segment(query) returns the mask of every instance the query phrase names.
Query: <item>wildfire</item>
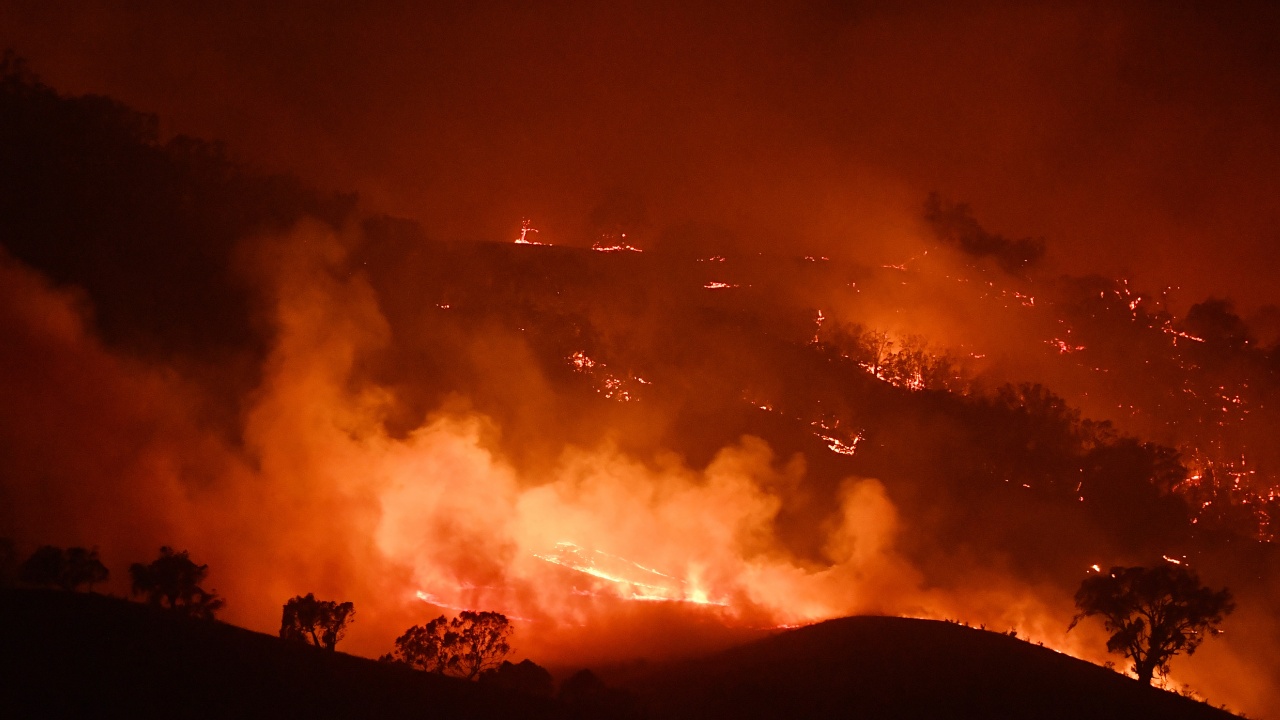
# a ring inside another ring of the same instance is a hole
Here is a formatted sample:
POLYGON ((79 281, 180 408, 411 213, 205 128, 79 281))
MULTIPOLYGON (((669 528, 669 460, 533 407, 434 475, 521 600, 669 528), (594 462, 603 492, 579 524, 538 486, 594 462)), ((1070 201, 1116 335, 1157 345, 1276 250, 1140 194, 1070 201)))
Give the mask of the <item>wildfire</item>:
POLYGON ((828 443, 827 447, 835 453, 845 455, 851 456, 855 454, 857 449, 857 445, 863 438, 860 434, 853 437, 851 441, 847 443, 835 437, 824 435, 819 435, 820 438, 828 443))
POLYGON ((728 289, 739 288, 741 285, 716 281, 712 281, 705 284, 703 287, 707 289, 728 289))
POLYGON ((827 447, 832 451, 838 454, 852 456, 856 453, 858 444, 863 440, 863 431, 852 434, 847 440, 834 436, 839 424, 838 420, 830 426, 821 420, 811 422, 811 426, 818 428, 817 437, 827 443, 827 447))
POLYGON ((452 604, 432 594, 425 591, 419 590, 415 594, 418 599, 431 605, 446 609, 458 611, 473 610, 474 608, 466 607, 452 604))
POLYGON ((644 251, 626 242, 626 233, 620 234, 620 239, 615 241, 609 235, 601 240, 596 242, 592 246, 592 250, 599 252, 611 253, 616 252, 633 252, 640 253, 644 251))
MULTIPOLYGON (((707 591, 696 583, 680 579, 656 569, 642 565, 628 559, 598 550, 588 549, 569 541, 558 541, 550 552, 533 554, 536 558, 609 583, 611 593, 624 600, 654 602, 674 602, 723 607, 730 606, 726 600, 709 598, 707 591)), ((588 591, 577 591, 581 594, 596 594, 588 591)))
POLYGON ((549 245, 549 243, 540 242, 529 239, 529 233, 538 233, 539 231, 532 227, 531 220, 526 218, 522 220, 522 224, 519 236, 515 241, 515 244, 536 245, 549 245))
POLYGON ((1008 294, 1017 300, 1019 304, 1025 307, 1035 307, 1036 305, 1034 296, 1016 291, 1008 291, 1008 294))
POLYGON ((577 351, 568 356, 567 361, 573 368, 574 372, 584 374, 592 377, 599 382, 595 390, 606 398, 622 402, 629 402, 635 400, 634 392, 630 387, 633 381, 640 385, 652 385, 650 381, 637 376, 631 376, 623 378, 610 372, 605 372, 605 363, 597 361, 590 357, 583 351, 577 351))
POLYGON ((1179 338, 1190 340, 1195 342, 1204 343, 1205 339, 1176 329, 1172 327, 1171 322, 1167 322, 1161 329, 1165 333, 1173 336, 1173 343, 1176 347, 1179 338))
POLYGON ((569 362, 574 366, 576 371, 583 372, 595 367, 597 363, 591 358, 581 351, 576 351, 569 358, 569 362))
POLYGON ((1061 354, 1068 354, 1085 350, 1087 348, 1083 345, 1077 345, 1060 338, 1054 338, 1044 342, 1055 348, 1061 354))

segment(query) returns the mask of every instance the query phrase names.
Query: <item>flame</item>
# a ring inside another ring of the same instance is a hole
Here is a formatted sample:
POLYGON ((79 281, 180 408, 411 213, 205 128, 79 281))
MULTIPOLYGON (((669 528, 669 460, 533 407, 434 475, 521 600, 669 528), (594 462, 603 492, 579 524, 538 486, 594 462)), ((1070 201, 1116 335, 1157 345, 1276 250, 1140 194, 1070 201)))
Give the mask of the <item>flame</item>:
POLYGON ((526 218, 522 220, 520 233, 514 244, 537 245, 550 245, 550 243, 545 243, 532 240, 528 237, 530 233, 538 233, 539 231, 532 227, 532 221, 526 218))
POLYGON ((624 232, 616 242, 608 236, 592 244, 592 250, 599 252, 611 253, 616 252, 633 252, 640 253, 644 251, 639 248, 633 246, 626 242, 626 235, 624 232))
POLYGON ((1060 338, 1053 338, 1055 339, 1044 341, 1048 344, 1058 350, 1059 354, 1068 354, 1085 350, 1087 348, 1082 345, 1077 345, 1060 338))
POLYGON ((590 376, 597 381, 596 390, 606 398, 622 402, 629 402, 636 399, 633 382, 640 385, 653 385, 649 380, 632 375, 626 378, 604 371, 606 365, 591 358, 582 351, 576 351, 567 358, 569 364, 573 366, 575 372, 590 376))
POLYGON ((638 601, 679 602, 727 607, 728 600, 710 600, 705 588, 627 559, 597 550, 589 550, 569 541, 558 541, 551 552, 533 556, 549 563, 562 566, 612 584, 612 589, 620 599, 638 601))
MULTIPOLYGON (((219 589, 235 600, 227 619, 266 631, 278 620, 280 599, 303 589, 353 599, 362 613, 350 639, 354 651, 378 655, 395 635, 424 617, 424 607, 495 610, 522 620, 520 648, 543 662, 651 654, 679 641, 680 630, 707 625, 738 630, 794 626, 858 612, 963 617, 1009 628, 1076 655, 1097 658, 1082 639, 1061 634, 1072 612, 1059 588, 1041 589, 975 571, 945 590, 934 587, 896 550, 899 516, 884 487, 875 479, 846 477, 830 504, 830 516, 814 522, 816 546, 801 553, 779 537, 777 528, 787 491, 804 481, 804 462, 776 458, 765 442, 748 437, 727 445, 699 466, 677 457, 638 457, 611 446, 563 448, 562 457, 532 469, 498 449, 498 422, 471 410, 445 409, 396 435, 385 429, 391 392, 354 373, 362 354, 387 342, 391 330, 380 314, 376 295, 361 277, 330 272, 324 258, 342 251, 335 238, 322 238, 282 253, 276 314, 281 330, 260 391, 246 410, 245 442, 255 459, 248 463, 193 428, 151 419, 154 408, 129 409, 151 434, 135 475, 147 477, 146 490, 122 488, 129 502, 161 511, 166 519, 143 532, 114 516, 98 520, 108 543, 146 535, 135 543, 147 549, 176 536, 216 568, 243 568, 234 578, 219 577, 219 589), (204 464, 218 469, 208 488, 181 481, 204 464), (657 637, 657 617, 668 634, 657 637)), ((133 365, 114 360, 79 327, 69 298, 51 331, 58 344, 103 360, 105 379, 120 375, 121 398, 181 397, 182 388, 166 375, 145 376, 133 365)), ((565 355, 561 369, 611 399, 628 399, 648 381, 582 349, 565 355)), ((853 455, 865 437, 852 419, 801 417, 785 397, 743 397, 755 407, 794 418, 835 454, 853 455)), ((1242 495, 1255 480, 1255 460, 1242 457, 1229 463, 1200 463, 1185 493, 1211 481, 1242 495)), ((919 373, 879 379, 917 390, 924 382, 919 373)), ((1235 390, 1219 388, 1225 406, 1238 407, 1235 390)), ((1215 495, 1204 499, 1206 508, 1222 504, 1215 495)), ((42 484, 30 497, 50 497, 42 484)))

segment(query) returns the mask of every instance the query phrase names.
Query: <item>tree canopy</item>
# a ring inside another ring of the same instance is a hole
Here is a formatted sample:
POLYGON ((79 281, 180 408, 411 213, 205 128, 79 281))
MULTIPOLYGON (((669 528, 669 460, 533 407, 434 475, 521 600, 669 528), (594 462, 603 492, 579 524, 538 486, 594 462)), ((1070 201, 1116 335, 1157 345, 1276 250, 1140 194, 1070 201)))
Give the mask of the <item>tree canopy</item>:
POLYGON ((1152 567, 1113 567, 1106 573, 1092 574, 1085 578, 1075 596, 1075 602, 1080 611, 1071 622, 1072 629, 1084 617, 1100 616, 1111 635, 1106 646, 1110 652, 1122 654, 1133 662, 1133 671, 1141 682, 1150 684, 1155 673, 1167 674, 1170 658, 1181 652, 1193 654, 1205 637, 1220 633, 1218 627, 1235 606, 1230 592, 1226 589, 1215 591, 1203 586, 1195 572, 1181 564, 1165 563, 1152 567))
POLYGON ((106 581, 110 572, 99 559, 97 548, 87 549, 82 547, 62 548, 47 545, 39 548, 19 568, 19 580, 26 584, 43 587, 56 587, 69 592, 84 586, 91 590, 93 585, 106 581))
POLYGON ((498 667, 485 670, 478 679, 483 683, 542 697, 552 697, 554 693, 554 681, 549 671, 526 658, 516 665, 504 659, 498 667))
POLYGON ((212 619, 225 603, 213 590, 207 591, 200 587, 208 572, 208 565, 198 565, 190 559, 187 551, 176 553, 169 547, 165 546, 160 548, 160 556, 149 564, 134 563, 130 568, 133 595, 144 595, 149 604, 159 607, 165 607, 193 617, 212 619))
POLYGON ((464 611, 451 620, 442 615, 424 625, 411 627, 395 641, 395 651, 383 657, 384 661, 401 662, 421 670, 473 679, 488 669, 498 667, 510 650, 508 639, 512 629, 508 619, 500 613, 464 611))
POLYGON ((283 607, 280 635, 283 639, 307 643, 330 650, 335 650, 337 642, 345 635, 347 625, 353 621, 354 607, 352 602, 342 602, 317 600, 311 592, 304 596, 297 596, 287 602, 283 607))

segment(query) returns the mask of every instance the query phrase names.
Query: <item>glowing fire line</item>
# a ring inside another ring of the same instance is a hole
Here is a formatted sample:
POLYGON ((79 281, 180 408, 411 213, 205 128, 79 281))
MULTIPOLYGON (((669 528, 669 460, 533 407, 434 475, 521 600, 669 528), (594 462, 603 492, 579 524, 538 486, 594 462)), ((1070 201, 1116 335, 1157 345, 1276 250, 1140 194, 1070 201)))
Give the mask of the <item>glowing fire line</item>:
MULTIPOLYGON (((614 584, 614 592, 620 599, 649 602, 677 602, 708 606, 729 607, 728 601, 710 599, 704 591, 696 588, 688 589, 688 582, 622 557, 613 555, 597 550, 588 550, 570 541, 560 541, 555 544, 556 551, 546 554, 533 554, 537 559, 614 584), (611 559, 653 575, 670 580, 684 587, 678 587, 626 577, 618 572, 609 572, 596 567, 592 559, 584 556, 589 554, 611 559)), ((575 590, 576 594, 594 594, 575 590)))

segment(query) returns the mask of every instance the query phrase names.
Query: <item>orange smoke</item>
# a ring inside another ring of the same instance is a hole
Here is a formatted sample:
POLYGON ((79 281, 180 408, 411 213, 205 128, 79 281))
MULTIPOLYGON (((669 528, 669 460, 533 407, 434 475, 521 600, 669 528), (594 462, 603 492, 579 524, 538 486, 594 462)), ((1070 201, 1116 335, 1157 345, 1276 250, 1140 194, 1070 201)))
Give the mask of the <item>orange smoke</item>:
POLYGON ((0 352, 0 390, 4 406, 3 459, 14 475, 5 483, 1 530, 28 544, 99 545, 121 591, 124 566, 151 556, 162 543, 177 546, 210 565, 210 582, 227 600, 226 621, 274 633, 283 601, 300 593, 353 601, 359 614, 343 650, 379 655, 405 627, 462 608, 500 611, 515 620, 517 653, 545 662, 586 662, 687 653, 790 625, 861 612, 966 620, 1100 660, 1102 643, 1087 630, 1064 634, 1072 610, 1058 589, 1017 583, 996 568, 977 567, 960 586, 933 589, 895 547, 904 525, 880 481, 846 478, 830 518, 815 525, 817 552, 797 553, 778 537, 774 524, 785 502, 805 484, 803 458, 779 459, 762 439, 744 436, 700 468, 671 453, 641 459, 608 446, 566 448, 551 468, 524 470, 498 450, 498 427, 460 402, 448 403, 403 435, 391 436, 383 424, 395 401, 394 391, 360 379, 360 361, 391 341, 391 331, 365 278, 335 271, 346 257, 342 239, 319 227, 303 226, 287 237, 260 239, 245 264, 269 290, 276 339, 257 390, 244 400, 242 442, 235 443, 201 425, 199 392, 171 368, 146 366, 114 354, 87 330, 80 299, 9 259, 0 260, 0 331, 11 340, 0 352))
POLYGON ((908 565, 893 556, 894 509, 875 480, 849 483, 843 521, 829 529, 828 557, 819 563, 790 556, 771 532, 785 490, 800 482, 804 467, 797 461, 778 469, 765 442, 747 437, 698 471, 669 456, 648 464, 606 448, 568 448, 554 472, 528 477, 502 458, 487 438, 498 431, 482 417, 465 412, 435 414, 403 439, 389 438, 381 423, 394 397, 382 387, 351 382, 360 355, 388 341, 389 331, 363 278, 340 279, 330 272, 344 255, 339 239, 317 228, 303 228, 290 237, 263 241, 251 264, 273 290, 277 342, 265 364, 261 386, 245 404, 242 448, 200 428, 194 389, 168 368, 145 367, 115 356, 87 331, 74 294, 52 290, 36 274, 9 260, 4 263, 3 323, 14 342, 4 355, 5 405, 23 417, 5 436, 16 482, 9 483, 6 525, 22 541, 98 545, 119 576, 125 563, 148 557, 161 543, 183 547, 211 566, 211 581, 230 602, 224 616, 232 622, 271 632, 283 600, 303 591, 355 601, 360 614, 347 648, 368 654, 379 653, 402 628, 448 608, 491 608, 523 620, 522 650, 560 657, 562 646, 597 657, 635 650, 648 625, 689 615, 690 622, 754 630, 862 611, 886 611, 918 582, 908 565), (618 646, 614 617, 632 617, 634 642, 618 646), (631 574, 603 568, 606 557, 631 574))

